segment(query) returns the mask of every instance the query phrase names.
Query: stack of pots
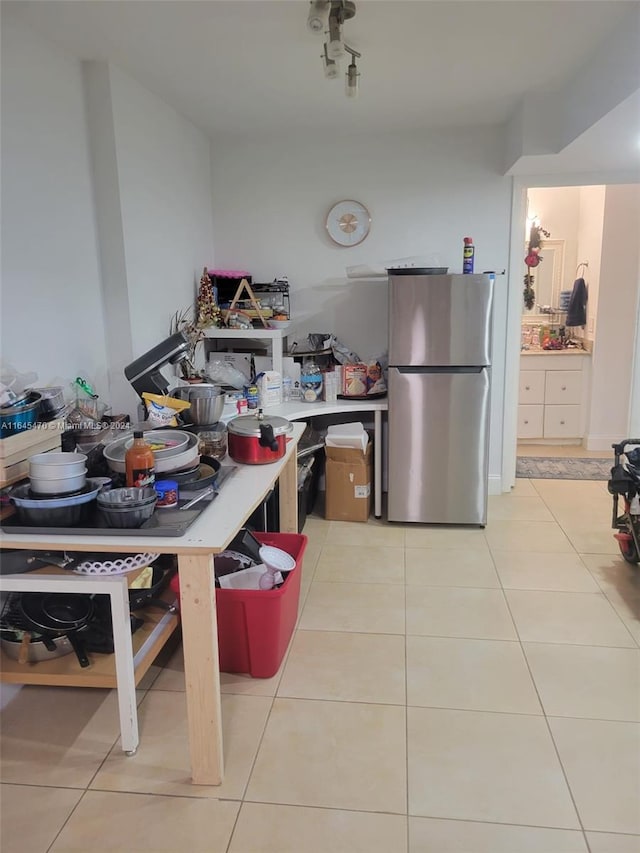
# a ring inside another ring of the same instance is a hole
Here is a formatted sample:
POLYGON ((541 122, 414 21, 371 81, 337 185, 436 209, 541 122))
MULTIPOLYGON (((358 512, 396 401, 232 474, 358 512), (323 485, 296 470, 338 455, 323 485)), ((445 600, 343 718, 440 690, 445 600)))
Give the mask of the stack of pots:
POLYGON ((35 495, 44 496, 62 496, 77 492, 83 489, 86 484, 87 463, 87 456, 83 454, 67 452, 49 452, 33 455, 29 460, 29 472, 31 492, 35 495))

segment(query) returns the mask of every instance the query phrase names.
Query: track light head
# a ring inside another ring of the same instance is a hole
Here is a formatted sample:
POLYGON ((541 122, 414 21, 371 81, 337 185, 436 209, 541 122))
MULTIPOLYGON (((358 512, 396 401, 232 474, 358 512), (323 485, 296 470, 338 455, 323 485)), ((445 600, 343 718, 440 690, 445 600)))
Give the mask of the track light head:
POLYGON ((328 27, 329 15, 331 7, 331 0, 311 0, 307 23, 308 29, 315 34, 320 34, 326 31, 328 27))
POLYGON ((322 57, 325 77, 328 79, 335 79, 339 77, 340 72, 338 63, 327 56, 327 45, 325 42, 324 47, 324 53, 322 57))

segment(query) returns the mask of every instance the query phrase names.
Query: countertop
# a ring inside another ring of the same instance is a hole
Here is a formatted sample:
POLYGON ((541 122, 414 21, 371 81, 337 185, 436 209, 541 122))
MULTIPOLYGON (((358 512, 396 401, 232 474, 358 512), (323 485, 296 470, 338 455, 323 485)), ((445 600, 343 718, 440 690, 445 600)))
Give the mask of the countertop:
POLYGON ((585 350, 570 348, 569 349, 553 350, 521 350, 521 356, 586 356, 590 357, 592 353, 585 350))

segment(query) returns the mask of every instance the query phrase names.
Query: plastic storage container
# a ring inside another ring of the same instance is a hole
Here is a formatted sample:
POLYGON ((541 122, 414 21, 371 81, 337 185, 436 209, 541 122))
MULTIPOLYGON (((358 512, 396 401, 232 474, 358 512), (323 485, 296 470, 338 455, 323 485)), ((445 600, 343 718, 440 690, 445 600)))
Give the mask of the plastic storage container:
MULTIPOLYGON (((229 673, 247 673, 256 678, 270 678, 278 671, 292 635, 297 620, 303 557, 307 542, 307 536, 299 534, 254 532, 254 536, 261 543, 279 548, 290 554, 296 560, 296 568, 287 575, 281 588, 269 590, 250 590, 216 589, 216 600, 220 670, 229 673)), ((179 574, 171 579, 171 588, 179 595, 179 574)))

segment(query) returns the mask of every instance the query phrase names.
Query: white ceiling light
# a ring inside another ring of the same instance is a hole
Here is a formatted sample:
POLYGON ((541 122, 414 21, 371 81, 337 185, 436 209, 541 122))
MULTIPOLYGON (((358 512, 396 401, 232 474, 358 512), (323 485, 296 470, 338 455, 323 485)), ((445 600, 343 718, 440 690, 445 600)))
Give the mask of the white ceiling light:
POLYGON ((346 94, 350 97, 356 97, 358 93, 360 74, 355 62, 356 58, 361 58, 361 54, 345 43, 343 37, 343 23, 355 16, 356 9, 354 0, 311 0, 310 8, 307 21, 308 27, 314 33, 324 32, 326 37, 322 59, 325 78, 334 79, 340 75, 339 62, 349 53, 351 60, 346 73, 346 94))
POLYGON ((345 44, 345 49, 351 56, 351 62, 348 67, 345 79, 345 91, 347 96, 353 98, 358 97, 359 87, 359 82, 360 74, 356 65, 356 57, 360 58, 362 55, 345 44))
POLYGON ((330 0, 311 0, 310 8, 307 23, 308 28, 315 34, 320 34, 327 30, 329 22, 329 14, 331 6, 330 0))
POLYGON ((328 79, 334 79, 339 78, 340 72, 338 63, 334 60, 329 58, 327 54, 327 45, 325 42, 324 47, 324 53, 322 57, 325 76, 328 79))

